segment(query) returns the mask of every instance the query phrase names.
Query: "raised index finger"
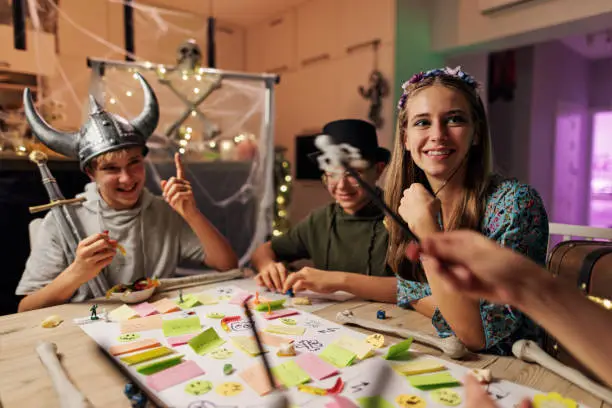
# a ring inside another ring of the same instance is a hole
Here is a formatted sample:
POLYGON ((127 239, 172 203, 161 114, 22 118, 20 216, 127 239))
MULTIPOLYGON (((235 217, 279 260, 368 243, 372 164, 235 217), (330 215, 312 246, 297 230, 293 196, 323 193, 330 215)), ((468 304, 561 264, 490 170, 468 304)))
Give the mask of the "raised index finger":
POLYGON ((175 164, 176 168, 176 178, 179 179, 184 179, 184 170, 180 154, 177 152, 174 157, 175 164))

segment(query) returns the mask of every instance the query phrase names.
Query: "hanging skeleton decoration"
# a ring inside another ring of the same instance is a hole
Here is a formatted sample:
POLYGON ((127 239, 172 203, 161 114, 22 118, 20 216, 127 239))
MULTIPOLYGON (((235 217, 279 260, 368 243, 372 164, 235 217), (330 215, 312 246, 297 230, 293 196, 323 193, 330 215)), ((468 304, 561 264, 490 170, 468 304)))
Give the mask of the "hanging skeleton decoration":
POLYGON ((388 95, 389 91, 388 83, 381 72, 375 69, 370 75, 368 88, 366 89, 362 86, 359 87, 359 94, 366 99, 370 100, 370 107, 368 116, 370 120, 375 126, 377 128, 381 128, 383 124, 383 120, 381 116, 382 99, 388 95))
POLYGON ((194 39, 189 39, 180 45, 177 51, 177 66, 179 70, 191 72, 195 70, 201 66, 202 56, 201 50, 194 39))

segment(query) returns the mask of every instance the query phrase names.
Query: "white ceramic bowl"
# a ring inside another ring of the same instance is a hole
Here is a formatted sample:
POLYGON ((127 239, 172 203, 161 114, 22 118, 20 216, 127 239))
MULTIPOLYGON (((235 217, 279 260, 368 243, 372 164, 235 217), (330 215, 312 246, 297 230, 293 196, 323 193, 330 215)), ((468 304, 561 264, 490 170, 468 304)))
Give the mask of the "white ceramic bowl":
POLYGON ((157 287, 150 287, 150 288, 138 291, 124 292, 117 292, 111 293, 110 298, 116 300, 122 301, 122 302, 131 304, 143 302, 152 296, 156 288, 157 287))

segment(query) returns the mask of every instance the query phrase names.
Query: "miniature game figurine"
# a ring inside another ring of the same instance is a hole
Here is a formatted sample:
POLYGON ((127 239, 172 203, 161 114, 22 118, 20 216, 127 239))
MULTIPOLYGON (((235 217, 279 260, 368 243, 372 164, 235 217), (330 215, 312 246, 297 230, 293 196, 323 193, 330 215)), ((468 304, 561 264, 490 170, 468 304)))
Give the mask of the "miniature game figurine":
POLYGON ((296 355, 296 351, 294 345, 291 343, 283 343, 285 344, 281 344, 277 353, 278 356, 281 357, 294 356, 296 355))
POLYGON ((292 298, 295 296, 293 290, 291 289, 289 289, 285 294, 292 298))
POLYGON ((376 315, 377 319, 381 319, 382 320, 386 319, 386 314, 384 310, 378 310, 376 315))
POLYGON ((93 304, 90 309, 91 314, 90 319, 93 320, 99 320, 99 318, 97 315, 97 310, 98 306, 97 304, 93 304))
POLYGON ((179 291, 179 301, 181 304, 184 303, 183 294, 183 292, 181 288, 179 291))

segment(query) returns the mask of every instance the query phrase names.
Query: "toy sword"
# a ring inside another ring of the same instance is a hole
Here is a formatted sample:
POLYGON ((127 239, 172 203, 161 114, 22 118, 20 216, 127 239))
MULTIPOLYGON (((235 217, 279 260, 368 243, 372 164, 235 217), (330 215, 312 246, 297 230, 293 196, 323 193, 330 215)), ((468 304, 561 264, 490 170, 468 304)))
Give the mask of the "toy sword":
MULTIPOLYGON (((50 202, 44 205, 31 207, 29 209, 31 213, 34 213, 50 209, 54 216, 64 240, 67 244, 64 248, 69 264, 73 262, 76 256, 76 249, 82 238, 76 225, 69 205, 84 201, 85 197, 70 199, 65 199, 56 181, 47 165, 47 155, 40 151, 34 150, 29 154, 29 159, 37 165, 41 175, 43 184, 49 196, 50 202)), ((104 297, 107 286, 99 274, 91 280, 86 282, 94 297, 104 297)))

